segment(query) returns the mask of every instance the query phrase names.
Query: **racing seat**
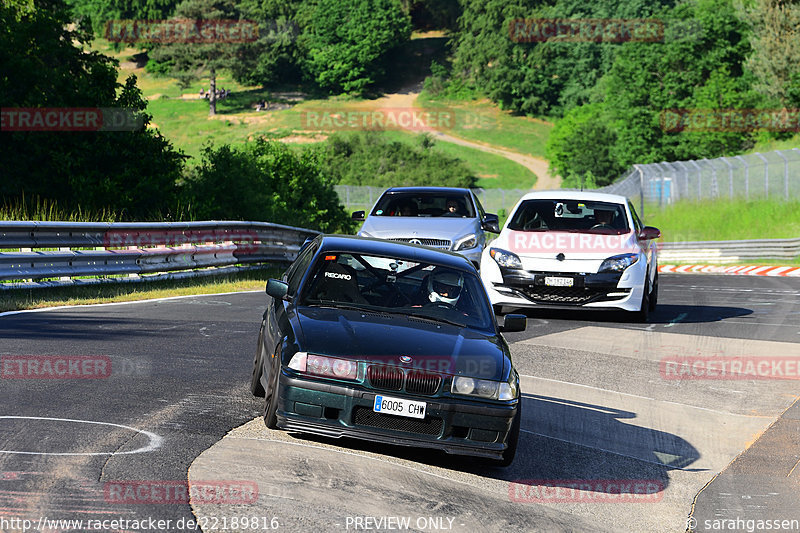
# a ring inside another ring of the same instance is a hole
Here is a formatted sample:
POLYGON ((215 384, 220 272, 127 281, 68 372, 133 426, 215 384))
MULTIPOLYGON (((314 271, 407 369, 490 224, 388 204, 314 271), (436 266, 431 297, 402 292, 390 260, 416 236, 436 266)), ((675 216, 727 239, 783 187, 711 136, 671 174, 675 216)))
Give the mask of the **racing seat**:
POLYGON ((315 299, 322 300, 368 304, 367 300, 362 296, 358 284, 356 271, 348 265, 337 263, 330 263, 321 275, 317 285, 315 299))

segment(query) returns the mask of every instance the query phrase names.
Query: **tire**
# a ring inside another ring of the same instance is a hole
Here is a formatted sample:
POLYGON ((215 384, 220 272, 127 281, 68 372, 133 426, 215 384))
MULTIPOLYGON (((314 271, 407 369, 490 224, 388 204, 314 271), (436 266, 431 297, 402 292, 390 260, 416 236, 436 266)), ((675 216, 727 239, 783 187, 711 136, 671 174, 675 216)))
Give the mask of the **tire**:
POLYGON ((280 361, 278 361, 276 368, 273 368, 272 376, 270 376, 270 381, 268 390, 265 393, 265 403, 264 418, 265 424, 268 429, 278 429, 277 422, 277 415, 278 399, 280 394, 279 385, 280 361))
POLYGON ((250 388, 252 394, 256 397, 265 397, 265 391, 260 381, 263 373, 263 358, 265 350, 263 343, 263 328, 259 334, 259 338, 253 365, 253 369, 251 377, 250 388))
POLYGON ((656 309, 658 297, 658 276, 657 272, 654 279, 653 288, 650 295, 649 306, 649 311, 653 313, 656 309))
POLYGON ((503 306, 499 305, 492 305, 493 310, 495 315, 498 316, 502 316, 504 315, 503 310, 503 306))
POLYGON ((520 398, 517 409, 507 440, 507 447, 503 454, 502 459, 493 461, 493 465, 501 467, 508 467, 513 463, 516 453, 518 445, 521 422, 521 411, 522 399, 520 398))

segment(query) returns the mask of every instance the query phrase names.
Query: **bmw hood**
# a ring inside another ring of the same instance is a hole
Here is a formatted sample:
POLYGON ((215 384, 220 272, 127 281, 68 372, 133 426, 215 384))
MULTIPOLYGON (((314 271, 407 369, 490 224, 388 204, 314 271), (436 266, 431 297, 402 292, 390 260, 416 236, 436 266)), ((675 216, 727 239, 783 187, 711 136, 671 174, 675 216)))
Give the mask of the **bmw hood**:
POLYGON ((403 238, 421 238, 438 239, 451 241, 476 231, 476 219, 472 218, 448 217, 392 217, 388 216, 382 217, 370 216, 366 220, 358 234, 360 236, 384 239, 403 238))
POLYGON ((510 366, 507 356, 507 345, 496 335, 483 334, 477 331, 431 320, 377 312, 318 307, 300 307, 297 311, 297 317, 302 331, 298 338, 300 349, 312 353, 445 373, 485 379, 503 380, 510 366))

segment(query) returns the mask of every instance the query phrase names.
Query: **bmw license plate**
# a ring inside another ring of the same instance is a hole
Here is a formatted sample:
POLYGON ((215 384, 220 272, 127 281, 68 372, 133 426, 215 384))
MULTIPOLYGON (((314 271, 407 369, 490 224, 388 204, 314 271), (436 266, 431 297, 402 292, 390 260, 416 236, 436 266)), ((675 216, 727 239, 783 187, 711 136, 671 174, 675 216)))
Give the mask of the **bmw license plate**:
POLYGON ((562 287, 572 287, 574 283, 573 278, 565 277, 545 277, 544 282, 545 286, 562 287))
POLYGON ((425 419, 426 403, 398 398, 376 395, 375 401, 373 407, 373 411, 379 413, 390 414, 421 419, 425 419))

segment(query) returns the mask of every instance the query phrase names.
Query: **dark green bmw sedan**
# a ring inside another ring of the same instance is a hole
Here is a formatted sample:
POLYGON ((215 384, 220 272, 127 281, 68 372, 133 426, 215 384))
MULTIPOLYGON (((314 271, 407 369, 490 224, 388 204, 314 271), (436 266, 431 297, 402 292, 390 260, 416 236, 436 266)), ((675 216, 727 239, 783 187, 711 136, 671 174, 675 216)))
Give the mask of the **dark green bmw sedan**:
POLYGON ((250 386, 254 395, 265 397, 265 422, 268 427, 335 437, 350 437, 391 444, 439 449, 449 453, 484 457, 504 467, 514 459, 520 427, 520 382, 501 331, 519 331, 525 328, 525 316, 507 315, 502 329, 497 326, 487 294, 473 265, 462 256, 415 245, 347 236, 321 235, 307 243, 281 280, 269 279, 266 290, 271 298, 263 317, 250 386))

